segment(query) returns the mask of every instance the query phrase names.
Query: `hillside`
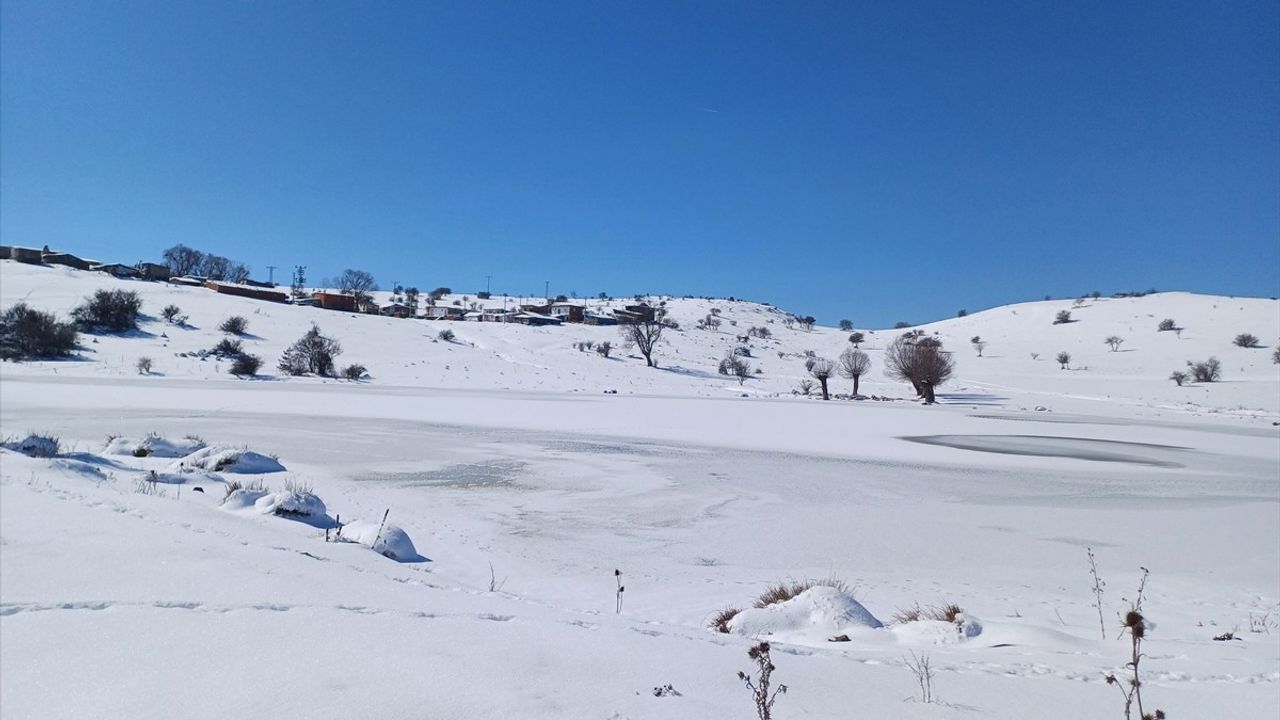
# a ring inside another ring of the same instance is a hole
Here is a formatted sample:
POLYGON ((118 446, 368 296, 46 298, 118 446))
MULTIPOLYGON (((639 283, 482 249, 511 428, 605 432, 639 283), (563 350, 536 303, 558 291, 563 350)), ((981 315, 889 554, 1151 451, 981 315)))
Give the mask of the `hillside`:
MULTIPOLYGON (((137 290, 148 318, 139 332, 124 336, 85 336, 84 362, 3 364, 3 373, 15 375, 54 373, 64 376, 136 376, 135 362, 142 355, 154 359, 153 381, 195 379, 232 381, 225 361, 193 356, 224 337, 216 328, 227 316, 242 315, 250 321, 244 349, 264 358, 264 376, 276 375, 275 364, 285 348, 315 323, 345 348, 338 364, 357 362, 369 368, 372 385, 436 388, 511 390, 718 397, 790 397, 805 377, 805 351, 835 359, 848 344, 848 333, 820 325, 809 331, 785 322, 789 315, 776 308, 743 301, 659 298, 681 329, 667 331, 657 351, 659 370, 648 369, 636 354, 623 353, 617 329, 576 324, 538 328, 505 324, 397 319, 290 306, 216 294, 202 288, 115 279, 100 273, 0 261, 0 305, 23 301, 64 315, 97 287, 137 290), (732 348, 746 344, 751 350, 754 375, 743 384, 715 372, 718 361, 732 348), (190 319, 186 327, 167 324, 157 316, 167 304, 177 304, 190 319), (610 341, 617 348, 610 359, 576 348, 579 343, 610 341), (773 337, 739 342, 749 327, 767 327, 773 337), (716 311, 723 324, 716 330, 698 330, 697 322, 716 311), (436 339, 444 327, 456 333, 453 343, 436 339)), ((1280 368, 1271 362, 1271 347, 1280 340, 1280 301, 1161 292, 1139 298, 1046 301, 1012 305, 920 326, 957 356, 957 375, 939 394, 943 403, 1130 416, 1225 416, 1260 422, 1280 420, 1280 368), (1212 355, 1223 361, 1223 382, 1176 387, 1168 378, 1171 372, 1212 355), (1235 348, 1231 338, 1244 331, 1259 335, 1266 349, 1235 348), (1174 318, 1181 332, 1160 332, 1156 327, 1163 318, 1174 318), (988 342, 980 358, 968 341, 976 334, 988 342), (1125 340, 1116 353, 1102 341, 1113 334, 1125 340), (1067 369, 1060 368, 1054 357, 1063 350, 1072 356, 1067 369), (1053 324, 1061 310, 1071 311, 1073 323, 1053 324)), ((861 384, 861 394, 913 400, 909 387, 884 377, 882 348, 902 330, 860 328, 874 367, 861 384)), ((634 301, 591 301, 588 308, 606 311, 634 301)), ((466 305, 475 298, 454 294, 440 303, 466 305)), ((276 378, 272 381, 295 383, 331 382, 315 378, 276 378)), ((848 382, 836 378, 832 392, 848 393, 848 382)), ((520 300, 493 297, 486 305, 516 304, 520 300)))

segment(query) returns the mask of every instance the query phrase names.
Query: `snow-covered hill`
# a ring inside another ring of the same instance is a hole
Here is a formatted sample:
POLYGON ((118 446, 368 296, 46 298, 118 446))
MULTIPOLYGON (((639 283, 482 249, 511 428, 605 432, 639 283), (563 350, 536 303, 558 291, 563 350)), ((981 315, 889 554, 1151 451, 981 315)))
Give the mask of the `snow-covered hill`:
POLYGON ((1276 301, 1165 294, 1140 298, 1020 304, 923 326, 957 355, 957 374, 930 408, 883 375, 883 349, 901 330, 862 330, 874 366, 862 392, 899 401, 821 401, 792 394, 805 372, 806 351, 833 358, 849 345, 848 332, 788 324, 786 313, 757 303, 660 298, 681 329, 665 334, 657 370, 622 351, 607 359, 576 345, 620 340, 615 327, 542 327, 395 319, 260 302, 183 286, 114 280, 101 274, 0 262, 0 300, 64 314, 99 287, 138 290, 148 319, 128 335, 84 335, 77 360, 0 363, 0 718, 278 718, 309 714, 390 718, 693 719, 755 716, 737 672, 753 669, 747 651, 762 638, 773 643, 774 682, 788 684, 774 718, 1043 719, 1122 716, 1121 697, 1104 677, 1125 672, 1131 649, 1117 624, 1150 567, 1141 607, 1156 624, 1143 644, 1143 700, 1173 717, 1276 717, 1280 707, 1280 371, 1266 350, 1232 346, 1241 331, 1275 344, 1280 314, 1276 301), (314 323, 344 346, 339 359, 368 366, 369 381, 275 377, 276 359, 314 323), (233 314, 249 319, 245 348, 266 360, 262 379, 238 380, 205 351, 224 337, 217 326, 233 314), (1223 362, 1223 382, 1175 387, 1169 371, 1214 355, 1223 362), (715 372, 720 357, 746 343, 759 373, 741 384, 715 372), (814 578, 832 579, 792 598, 751 608, 769 587, 814 578), (909 665, 925 656, 935 669, 928 704, 909 665), (182 328, 157 319, 171 302, 190 317, 182 328), (1090 552, 1107 587, 1100 598, 1091 593, 1090 552), (751 327, 768 327, 771 339, 738 340, 751 327), (722 323, 715 331, 696 327, 715 310, 722 323), (153 358, 153 373, 139 376, 138 357, 153 358), (976 334, 988 341, 981 358, 968 340, 976 334), (1110 334, 1125 338, 1117 353, 1103 343, 1110 334), (1062 350, 1073 355, 1067 370, 1052 359, 1062 350), (1167 317, 1183 331, 1158 332, 1167 317), (1053 324, 1064 308, 1076 322, 1053 324))
MULTIPOLYGON (((195 355, 223 338, 217 327, 228 316, 241 315, 250 321, 244 349, 262 357, 268 378, 284 349, 315 323, 345 349, 338 363, 357 362, 369 368, 372 385, 591 393, 609 390, 632 394, 722 397, 791 395, 806 376, 806 351, 835 359, 848 345, 849 332, 818 326, 808 332, 777 308, 751 302, 657 297, 680 328, 666 332, 656 354, 660 369, 648 369, 636 354, 616 350, 610 359, 578 348, 582 342, 622 344, 616 328, 574 324, 540 328, 494 323, 407 320, 298 307, 212 293, 202 288, 115 279, 100 273, 0 261, 0 305, 22 301, 63 315, 98 287, 137 290, 148 318, 140 332, 122 336, 85 336, 84 362, 36 362, 2 366, 9 375, 54 373, 64 376, 135 376, 138 357, 152 357, 155 383, 177 378, 229 380, 227 362, 195 355), (743 384, 716 372, 718 361, 737 346, 750 347, 753 376, 743 384), (158 318, 161 307, 176 303, 189 318, 188 326, 177 327, 158 318), (769 328, 771 338, 740 340, 752 327, 769 328), (714 315, 721 321, 717 329, 698 329, 698 322, 714 315), (456 333, 453 343, 436 339, 444 327, 456 333)), ((940 339, 958 358, 955 379, 941 390, 944 403, 1139 416, 1219 415, 1270 423, 1280 418, 1280 367, 1272 363, 1271 350, 1280 340, 1280 301, 1161 292, 1139 298, 1044 301, 1011 305, 918 327, 940 339), (1171 372, 1213 356, 1223 363, 1223 382, 1179 387, 1168 379, 1171 372), (1262 349, 1236 348, 1232 338, 1245 331, 1260 337, 1262 349), (1112 335, 1125 341, 1114 353, 1103 341, 1112 335), (975 335, 987 342, 981 357, 969 341, 975 335), (1173 319, 1179 331, 1158 331, 1160 321, 1173 319), (1072 357, 1065 370, 1054 359, 1061 351, 1072 357), (1056 314, 1070 311, 1071 323, 1054 324, 1056 314)), ((859 328, 874 366, 860 387, 863 394, 912 400, 908 387, 884 377, 882 351, 902 330, 859 328)), ((590 301, 586 307, 604 312, 634 301, 590 301)), ((440 303, 469 306, 476 298, 455 294, 440 303)), ((489 306, 516 305, 520 300, 496 297, 482 303, 489 306)), ((835 379, 832 391, 849 393, 847 382, 835 379)), ((281 382, 310 383, 331 381, 276 377, 281 382)))

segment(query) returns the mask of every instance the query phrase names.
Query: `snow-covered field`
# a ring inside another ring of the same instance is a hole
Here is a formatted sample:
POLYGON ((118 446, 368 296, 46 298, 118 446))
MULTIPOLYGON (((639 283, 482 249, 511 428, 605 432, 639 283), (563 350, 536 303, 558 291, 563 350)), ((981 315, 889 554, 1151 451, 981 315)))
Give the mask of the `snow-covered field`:
POLYGON ((1234 334, 1250 331, 1272 346, 1280 329, 1280 302, 1168 293, 1139 298, 1025 303, 923 326, 958 354, 958 374, 933 408, 915 405, 906 386, 883 377, 880 352, 897 331, 864 331, 874 366, 862 389, 892 403, 794 397, 807 349, 835 358, 849 333, 784 327, 782 312, 754 303, 669 299, 681 331, 667 333, 656 370, 620 351, 607 360, 573 343, 618 339, 614 328, 534 328, 355 316, 0 261, 0 301, 65 312, 99 286, 138 289, 148 315, 173 302, 190 315, 190 328, 149 320, 128 337, 88 336, 81 360, 0 364, 0 434, 14 440, 44 432, 61 439, 58 458, 0 451, 0 714, 10 718, 268 718, 326 714, 378 717, 661 718, 754 717, 750 696, 736 677, 756 637, 773 640, 774 681, 789 685, 773 717, 978 718, 1122 717, 1120 693, 1102 680, 1128 660, 1117 617, 1134 598, 1143 566, 1151 571, 1142 608, 1155 625, 1143 646, 1144 701, 1176 717, 1273 717, 1280 713, 1280 374, 1267 350, 1232 347, 1234 334), (231 378, 226 363, 193 355, 220 340, 217 324, 234 313, 250 319, 246 344, 272 374, 281 351, 315 322, 371 373, 369 381, 231 378), (706 626, 726 606, 745 607, 777 580, 839 577, 851 593, 816 588, 785 604, 741 613, 725 635, 706 626), (749 327, 764 325, 776 339, 751 342, 757 375, 741 386, 714 365, 749 327), (1223 361, 1223 383, 1175 387, 1168 373, 1211 354, 1223 361), (893 622, 900 610, 959 604, 963 622, 893 622), (936 703, 920 703, 910 654, 932 658, 936 703), (1092 548, 1103 580, 1101 635, 1085 548, 1092 548), (724 320, 719 332, 693 328, 714 306, 724 320), (152 356, 155 374, 139 377, 134 362, 152 356), (1174 317, 1183 332, 1156 332, 1162 318, 1174 317), (976 334, 989 341, 980 359, 967 340, 976 334), (1126 338, 1119 353, 1102 344, 1109 334, 1126 338), (433 340, 443 326, 458 334, 454 343, 433 340), (1061 350, 1074 356, 1066 371, 1052 359, 1061 350), (617 611, 615 568, 627 590, 617 611), (1052 325, 1063 308, 1078 322, 1052 325))

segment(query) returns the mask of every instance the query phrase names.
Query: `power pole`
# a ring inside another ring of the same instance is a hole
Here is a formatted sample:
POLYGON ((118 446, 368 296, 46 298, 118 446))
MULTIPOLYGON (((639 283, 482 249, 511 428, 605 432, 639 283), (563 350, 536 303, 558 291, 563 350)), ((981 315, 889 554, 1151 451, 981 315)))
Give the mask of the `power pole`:
POLYGON ((267 268, 269 272, 269 284, 274 285, 273 279, 274 275, 274 271, 278 267, 270 264, 267 268))
POLYGON ((549 292, 549 281, 544 281, 544 295, 548 300, 550 299, 549 292))
POLYGON ((491 275, 486 275, 486 294, 490 293, 490 285, 491 275))

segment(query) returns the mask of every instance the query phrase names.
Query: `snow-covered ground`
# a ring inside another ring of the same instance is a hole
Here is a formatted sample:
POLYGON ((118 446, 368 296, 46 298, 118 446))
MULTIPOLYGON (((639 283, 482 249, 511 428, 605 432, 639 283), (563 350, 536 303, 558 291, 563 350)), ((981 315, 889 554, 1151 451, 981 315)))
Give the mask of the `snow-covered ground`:
POLYGON ((882 374, 880 351, 896 331, 863 331, 875 366, 862 391, 900 401, 823 401, 793 396, 807 349, 834 358, 847 343, 847 331, 785 328, 781 311, 740 301, 668 300, 681 331, 668 333, 657 371, 622 352, 608 359, 573 348, 579 340, 618 340, 614 328, 538 328, 389 319, 275 305, 184 288, 0 261, 0 301, 65 312, 96 287, 139 289, 149 316, 172 301, 190 315, 190 328, 149 320, 130 337, 88 336, 81 360, 0 365, 0 434, 15 440, 40 432, 60 438, 58 458, 0 450, 0 713, 5 717, 286 717, 317 713, 382 717, 715 718, 755 716, 738 677, 755 637, 773 640, 774 681, 789 685, 773 717, 990 718, 1121 717, 1121 694, 1102 680, 1128 659, 1117 621, 1149 567, 1143 610, 1156 625, 1143 646, 1144 701, 1176 717, 1272 717, 1280 712, 1280 406, 1280 373, 1267 351, 1232 347, 1234 334, 1250 331, 1273 345, 1280 330, 1280 302, 1167 293, 1142 298, 1028 303, 923 326, 958 353, 958 373, 939 406, 921 407, 882 374), (343 361, 368 365, 371 380, 232 379, 224 362, 192 356, 220 340, 217 323, 235 313, 250 319, 245 347, 265 358, 265 371, 313 321, 344 344, 343 361), (770 584, 805 578, 841 578, 851 593, 820 587, 785 604, 744 612, 725 635, 706 626, 726 606, 747 608, 770 584), (715 363, 748 327, 764 325, 777 339, 751 342, 759 375, 742 384, 715 373, 715 363), (1177 388, 1168 372, 1213 354, 1223 362, 1224 382, 1177 388), (893 622, 899 611, 953 603, 963 608, 963 622, 893 622), (910 654, 932 658, 936 704, 919 703, 910 654), (1086 550, 1092 548, 1105 585, 1100 632, 1086 550), (724 320, 718 333, 693 328, 715 306, 724 320), (150 355, 156 374, 139 377, 133 363, 150 355), (1181 337, 1155 328, 1167 316, 1184 328, 1181 337), (980 359, 967 342, 974 334, 990 341, 980 359), (1059 309, 1070 309, 1078 323, 1052 325, 1059 309), (1102 344, 1108 334, 1126 337, 1119 353, 1102 344), (434 341, 440 328, 454 329, 458 343, 434 341), (1068 371, 1052 360, 1059 350, 1074 355, 1068 371), (617 613, 615 568, 626 588, 617 613))

